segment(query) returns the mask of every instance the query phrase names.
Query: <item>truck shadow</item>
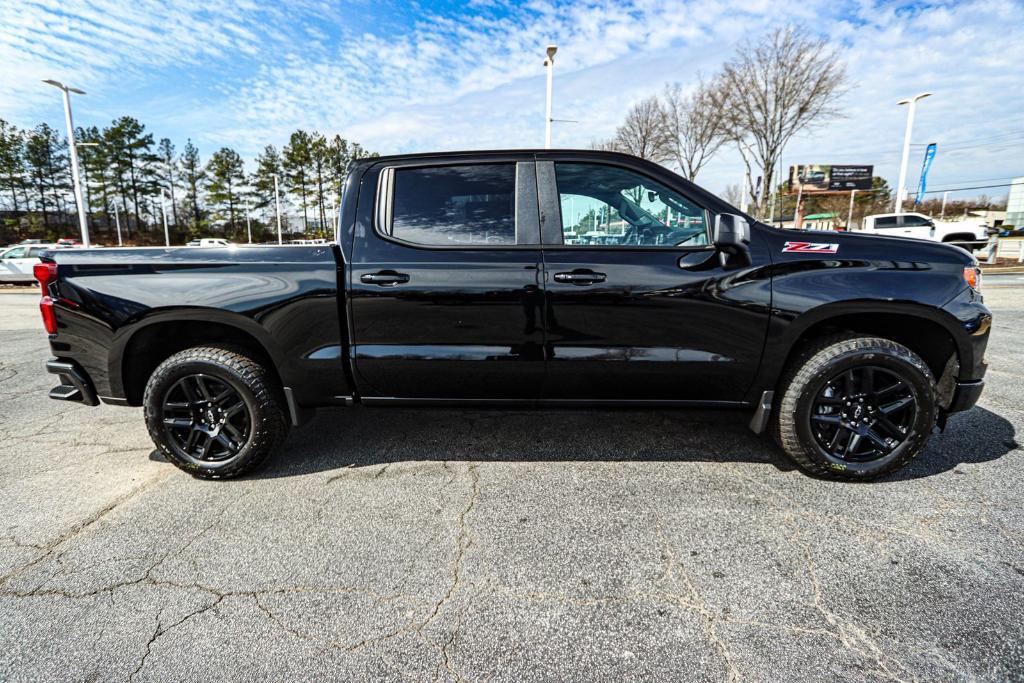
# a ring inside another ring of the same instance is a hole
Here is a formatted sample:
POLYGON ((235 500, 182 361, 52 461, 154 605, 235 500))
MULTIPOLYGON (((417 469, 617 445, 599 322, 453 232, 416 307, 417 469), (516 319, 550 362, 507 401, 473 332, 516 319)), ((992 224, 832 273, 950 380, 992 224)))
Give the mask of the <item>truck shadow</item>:
MULTIPOLYGON (((747 430, 748 413, 732 411, 690 410, 588 410, 506 411, 359 407, 323 410, 305 427, 293 430, 282 450, 263 470, 251 476, 259 478, 288 477, 349 467, 373 466, 399 461, 558 462, 704 461, 771 464, 784 472, 795 468, 770 437, 759 437, 747 430)), ((970 411, 951 417, 945 433, 935 432, 924 452, 909 466, 883 480, 896 481, 925 477, 952 470, 960 465, 988 462, 1018 448, 1013 425, 1003 417, 977 406, 970 411)))

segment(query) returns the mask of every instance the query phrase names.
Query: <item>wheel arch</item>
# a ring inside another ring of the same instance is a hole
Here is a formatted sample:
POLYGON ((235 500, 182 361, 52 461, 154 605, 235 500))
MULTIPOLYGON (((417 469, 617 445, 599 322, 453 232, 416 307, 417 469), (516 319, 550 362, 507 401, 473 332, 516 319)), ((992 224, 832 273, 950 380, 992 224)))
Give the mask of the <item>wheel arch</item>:
POLYGON ((903 344, 922 358, 938 381, 949 373, 948 362, 953 359, 957 368, 973 364, 973 350, 958 335, 958 324, 955 318, 939 308, 915 303, 867 301, 853 303, 843 302, 816 307, 795 318, 778 334, 770 336, 762 368, 766 370, 755 388, 755 395, 762 390, 776 390, 785 370, 809 343, 824 336, 845 332, 882 337, 903 344))
POLYGON ((974 233, 968 232, 957 232, 944 235, 941 241, 944 243, 957 242, 976 242, 980 240, 974 233))
POLYGON ((110 349, 109 368, 112 390, 119 387, 128 405, 141 405, 145 383, 158 365, 172 355, 187 348, 205 345, 226 345, 241 349, 265 366, 279 384, 283 384, 279 369, 279 354, 264 329, 252 320, 241 315, 214 309, 194 309, 156 312, 131 328, 130 332, 115 340, 110 349))

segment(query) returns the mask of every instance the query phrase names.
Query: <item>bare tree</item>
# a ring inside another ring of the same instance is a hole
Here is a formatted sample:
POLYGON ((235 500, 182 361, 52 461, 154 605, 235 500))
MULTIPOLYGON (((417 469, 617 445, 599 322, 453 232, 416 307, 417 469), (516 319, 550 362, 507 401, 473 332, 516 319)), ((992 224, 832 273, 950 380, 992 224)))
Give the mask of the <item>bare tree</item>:
POLYGON ((702 83, 691 93, 684 93, 680 83, 666 84, 661 101, 661 106, 667 144, 677 165, 686 178, 692 181, 727 139, 727 130, 715 106, 715 96, 710 90, 715 86, 702 83))
POLYGON ((720 196, 728 203, 738 207, 742 200, 742 187, 738 184, 728 184, 720 196))
POLYGON ((652 95, 635 104, 628 113, 624 122, 617 130, 613 142, 617 150, 645 159, 657 162, 665 161, 671 157, 671 151, 666 136, 664 121, 664 113, 657 97, 652 95))
POLYGON ((595 139, 590 142, 589 149, 600 151, 622 151, 619 147, 614 139, 599 140, 595 139))
POLYGON ((812 36, 802 29, 790 27, 776 30, 755 44, 744 44, 733 59, 725 64, 710 91, 716 112, 728 130, 728 136, 739 144, 747 162, 759 169, 762 180, 760 194, 751 183, 750 194, 766 202, 773 186, 773 173, 783 148, 795 134, 840 115, 837 99, 845 93, 848 81, 845 66, 835 49, 824 40, 812 36))

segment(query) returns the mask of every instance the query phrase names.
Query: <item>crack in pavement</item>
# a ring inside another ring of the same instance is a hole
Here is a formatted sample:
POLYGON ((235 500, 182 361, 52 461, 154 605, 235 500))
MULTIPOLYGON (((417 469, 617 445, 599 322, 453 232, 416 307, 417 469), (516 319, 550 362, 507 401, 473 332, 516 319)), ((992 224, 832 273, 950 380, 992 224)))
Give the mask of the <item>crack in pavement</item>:
POLYGON ((187 621, 218 606, 225 596, 220 596, 211 603, 196 609, 190 612, 180 619, 166 627, 161 627, 163 610, 158 611, 156 628, 146 644, 145 650, 135 670, 129 674, 128 681, 131 682, 134 678, 143 668, 152 651, 152 647, 157 640, 165 634, 183 624, 187 621))
POLYGON ((153 477, 118 497, 77 524, 40 549, 44 551, 39 557, 17 568, 0 578, 0 586, 4 586, 12 579, 22 575, 27 571, 53 555, 58 548, 79 535, 101 520, 120 506, 130 501, 142 493, 160 483, 171 475, 173 471, 169 469, 158 473, 153 477))

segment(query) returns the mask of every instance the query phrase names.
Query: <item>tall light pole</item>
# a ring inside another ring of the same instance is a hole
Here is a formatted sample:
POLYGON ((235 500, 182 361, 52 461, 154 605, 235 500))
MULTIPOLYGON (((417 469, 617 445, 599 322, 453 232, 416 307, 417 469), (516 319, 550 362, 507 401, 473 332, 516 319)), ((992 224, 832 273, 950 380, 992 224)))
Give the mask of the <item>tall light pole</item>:
POLYGON ((79 89, 67 86, 55 80, 47 79, 42 82, 58 88, 63 92, 63 96, 69 144, 70 156, 72 166, 73 184, 78 211, 82 242, 85 249, 90 247, 86 209, 83 198, 80 179, 77 153, 70 100, 70 93, 85 95, 86 93, 79 89))
POLYGON ((166 197, 161 190, 161 207, 162 219, 165 236, 165 246, 170 247, 166 205, 166 197))
POLYGON ((276 209, 277 230, 278 236, 278 243, 279 245, 283 243, 282 237, 281 216, 278 175, 274 173, 274 185, 276 209))
POLYGON ((252 242, 251 225, 250 213, 249 200, 247 194, 244 198, 245 209, 246 211, 246 220, 248 243, 251 244, 252 242))
POLYGON ((547 46, 546 51, 547 56, 544 62, 547 72, 546 103, 545 134, 545 149, 551 149, 551 143, 552 104, 553 82, 553 58, 557 51, 557 46, 552 44, 547 46))
POLYGON ((114 213, 118 243, 119 247, 123 246, 121 228, 119 219, 118 208, 115 201, 114 208, 114 213))
POLYGON ((906 99, 900 100, 897 105, 908 104, 908 112, 897 191, 895 212, 899 214, 903 214, 903 204, 907 195, 905 185, 909 158, 910 144, 917 101, 931 95, 933 93, 925 92, 906 99))

